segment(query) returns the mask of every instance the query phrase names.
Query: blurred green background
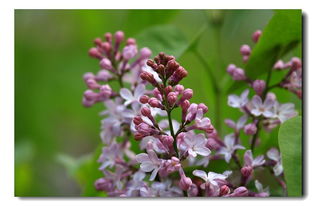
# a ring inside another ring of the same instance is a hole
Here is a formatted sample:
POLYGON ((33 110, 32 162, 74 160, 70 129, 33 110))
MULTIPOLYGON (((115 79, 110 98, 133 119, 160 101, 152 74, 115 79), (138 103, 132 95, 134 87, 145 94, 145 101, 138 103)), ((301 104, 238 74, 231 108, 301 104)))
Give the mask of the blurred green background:
MULTIPOLYGON (((15 196, 76 196, 81 194, 82 190, 72 176, 78 160, 82 161, 92 156, 85 156, 93 153, 100 143, 99 134, 101 117, 97 114, 104 107, 100 104, 86 110, 81 104, 82 93, 86 88, 81 76, 86 72, 95 72, 99 70, 98 62, 87 55, 88 49, 93 46, 92 42, 94 38, 103 36, 105 32, 114 32, 122 29, 128 37, 136 37, 140 45, 150 47, 155 44, 154 52, 159 52, 159 48, 166 52, 175 52, 179 62, 189 71, 189 76, 182 82, 185 86, 193 89, 195 93, 192 101, 206 103, 209 108, 208 115, 221 134, 227 134, 230 130, 223 124, 223 120, 229 117, 235 120, 240 116, 240 112, 227 106, 227 95, 233 82, 225 72, 227 65, 233 63, 243 66, 239 49, 242 44, 254 45, 251 40, 251 35, 255 30, 264 28, 272 17, 275 12, 270 10, 154 10, 15 10, 15 196), (207 63, 215 75, 218 85, 214 85, 208 73, 202 65, 207 63), (173 49, 163 44, 164 38, 170 36, 174 39, 173 49), (161 42, 151 42, 153 37, 162 38, 161 42), (220 93, 213 89, 220 86, 220 93), (70 167, 64 167, 66 161, 70 167)), ((300 103, 294 95, 275 90, 279 95, 281 102, 288 101, 294 101, 300 111, 300 103)), ((262 151, 269 146, 278 144, 276 138, 264 137, 269 143, 262 145, 262 151)), ((298 47, 285 57, 285 61, 292 55, 301 56, 301 49, 298 47)), ((81 183, 92 185, 94 177, 88 182, 81 175, 81 183)), ((240 94, 241 90, 239 89, 233 92, 240 94)), ((85 168, 90 171, 97 168, 85 168)))

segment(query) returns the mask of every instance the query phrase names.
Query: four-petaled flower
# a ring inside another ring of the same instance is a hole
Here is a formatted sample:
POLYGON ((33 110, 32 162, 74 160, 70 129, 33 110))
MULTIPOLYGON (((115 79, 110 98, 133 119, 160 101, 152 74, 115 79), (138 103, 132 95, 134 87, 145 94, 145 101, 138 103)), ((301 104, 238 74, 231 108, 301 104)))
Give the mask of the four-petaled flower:
POLYGON ((179 149, 185 152, 188 152, 189 155, 196 158, 197 154, 204 156, 208 156, 211 152, 205 145, 206 145, 207 139, 206 139, 204 134, 195 134, 192 132, 186 132, 184 137, 183 139, 184 141, 178 146, 180 147, 179 149))
POLYGON ((253 157, 253 155, 251 150, 247 150, 244 155, 244 162, 245 166, 249 166, 253 168, 261 166, 265 163, 264 155, 257 156, 254 160, 253 157))
POLYGON ((225 159, 225 160, 227 163, 229 162, 231 158, 233 153, 238 149, 246 149, 243 146, 235 143, 235 136, 234 134, 230 134, 226 136, 225 135, 224 144, 225 142, 225 147, 221 147, 218 153, 224 155, 225 159))
POLYGON ((126 100, 124 104, 126 106, 130 104, 132 104, 136 102, 138 103, 140 97, 144 95, 146 91, 145 86, 144 84, 140 84, 135 88, 134 93, 134 94, 129 90, 127 88, 123 88, 120 90, 120 94, 122 98, 126 100))
POLYGON ((296 113, 294 104, 290 103, 282 104, 277 103, 279 102, 275 102, 274 109, 274 118, 278 118, 281 122, 282 123, 291 118, 297 115, 297 111, 296 113))
MULTIPOLYGON (((224 180, 229 176, 225 174, 220 174, 213 172, 208 172, 206 175, 206 172, 202 170, 194 170, 193 172, 193 176, 194 175, 201 178, 207 183, 211 185, 216 186, 218 185, 218 181, 223 180, 224 180)), ((204 182, 202 186, 201 184, 201 188, 205 188, 205 184, 204 182)))
POLYGON ((229 95, 228 98, 228 105, 234 108, 241 108, 247 104, 248 102, 248 97, 249 91, 247 88, 240 96, 234 95, 229 95))
POLYGON ((275 148, 271 148, 267 153, 267 157, 272 160, 274 161, 274 165, 273 169, 275 176, 278 176, 283 173, 283 169, 281 156, 279 151, 275 148))
POLYGON ((253 115, 258 116, 262 115, 265 117, 270 118, 274 116, 273 109, 272 111, 275 102, 276 101, 270 98, 266 98, 263 103, 262 100, 260 96, 256 95, 252 98, 251 104, 252 102, 252 107, 251 112, 253 115))

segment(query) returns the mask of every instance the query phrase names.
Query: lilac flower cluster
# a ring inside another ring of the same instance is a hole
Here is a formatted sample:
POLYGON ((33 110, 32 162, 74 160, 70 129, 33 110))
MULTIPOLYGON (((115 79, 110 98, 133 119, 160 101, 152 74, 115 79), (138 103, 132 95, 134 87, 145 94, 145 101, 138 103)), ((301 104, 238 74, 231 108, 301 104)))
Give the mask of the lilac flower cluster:
MULTIPOLYGON (((188 72, 178 63, 174 57, 161 52, 153 60, 149 59, 151 52, 148 48, 142 48, 139 52, 135 39, 129 38, 124 43, 124 33, 118 30, 113 37, 110 33, 106 33, 104 42, 98 37, 94 42, 96 46, 89 51, 90 56, 99 60, 101 70, 96 74, 88 73, 83 76, 88 89, 84 92, 83 105, 89 107, 99 102, 104 103, 106 110, 100 114, 105 117, 102 121, 101 132, 100 136, 104 145, 102 152, 99 158, 100 168, 104 175, 95 182, 95 189, 106 192, 108 196, 121 197, 177 197, 186 196, 193 197, 197 196, 216 197, 243 197, 247 196, 264 197, 269 196, 269 188, 264 188, 253 172, 259 168, 268 168, 284 189, 285 187, 281 155, 277 148, 271 148, 266 155, 253 156, 254 147, 259 143, 259 133, 263 127, 267 132, 297 114, 292 103, 280 104, 275 94, 268 91, 275 87, 281 87, 298 94, 301 89, 301 64, 298 58, 293 58, 288 64, 278 61, 274 67, 275 70, 290 69, 280 83, 272 87, 264 80, 252 80, 246 76, 244 70, 232 64, 228 66, 227 71, 236 81, 245 81, 254 90, 255 94, 249 101, 250 90, 246 89, 240 96, 234 95, 228 95, 228 105, 241 111, 242 115, 237 122, 230 119, 225 120, 226 125, 233 129, 233 133, 226 135, 222 140, 206 114, 209 108, 203 103, 192 103, 193 90, 180 84, 181 80, 187 76, 188 72), (208 169, 212 161, 220 159, 226 160, 228 170, 217 173, 208 169), (250 137, 251 141, 249 150, 241 144, 240 137, 242 132, 250 137), (120 88, 116 91, 108 84, 113 81, 117 81, 120 88), (242 164, 237 154, 237 150, 245 150, 242 164), (257 191, 251 191, 247 186, 253 181, 257 191), (237 163, 237 168, 231 167, 230 161, 237 163), (133 153, 139 149, 144 151, 138 154, 133 153)), ((241 48, 243 61, 247 62, 251 54, 251 48, 244 44, 241 48)), ((255 42, 259 41, 261 31, 256 31, 252 37, 255 42)))

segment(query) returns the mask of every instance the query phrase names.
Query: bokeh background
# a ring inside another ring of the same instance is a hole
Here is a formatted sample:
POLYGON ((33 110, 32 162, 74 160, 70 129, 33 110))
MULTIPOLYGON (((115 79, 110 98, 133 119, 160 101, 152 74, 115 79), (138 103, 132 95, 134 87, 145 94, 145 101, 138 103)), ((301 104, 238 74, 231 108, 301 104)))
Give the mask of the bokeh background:
MULTIPOLYGON (((189 75, 182 83, 187 87, 192 88, 195 92, 193 100, 197 102, 204 102, 209 108, 208 115, 221 134, 227 134, 228 130, 223 123, 224 119, 229 117, 236 119, 240 114, 236 109, 232 109, 227 106, 227 95, 233 82, 225 72, 227 65, 232 62, 243 67, 239 51, 240 45, 245 43, 253 46, 251 36, 254 31, 265 27, 275 12, 271 10, 112 10, 15 10, 15 196, 78 196, 86 189, 93 186, 93 180, 98 176, 94 153, 100 143, 99 134, 101 117, 97 114, 104 108, 101 104, 88 109, 81 105, 82 94, 86 87, 81 76, 86 72, 95 72, 99 70, 98 62, 94 59, 89 58, 87 54, 88 49, 93 46, 92 40, 97 37, 102 37, 105 32, 114 32, 122 29, 128 37, 136 37, 140 45, 150 47, 155 44, 154 52, 161 50, 168 52, 176 51, 179 62, 189 71, 189 75), (214 84, 205 68, 206 63, 216 76, 217 85, 214 84), (163 41, 170 36, 174 41, 171 48, 163 41), (157 45, 157 39, 161 39, 161 44, 157 45), (82 173, 76 172, 80 166, 82 173), (218 92, 214 87, 220 87, 218 92)), ((275 90, 281 102, 290 101, 296 103, 299 112, 301 105, 294 95, 275 90)), ((276 132, 260 138, 267 143, 262 145, 258 152, 263 151, 269 146, 277 144, 276 132)), ((293 55, 301 57, 300 45, 284 58, 286 60, 293 55)), ((240 89, 233 92, 240 94, 240 89)))

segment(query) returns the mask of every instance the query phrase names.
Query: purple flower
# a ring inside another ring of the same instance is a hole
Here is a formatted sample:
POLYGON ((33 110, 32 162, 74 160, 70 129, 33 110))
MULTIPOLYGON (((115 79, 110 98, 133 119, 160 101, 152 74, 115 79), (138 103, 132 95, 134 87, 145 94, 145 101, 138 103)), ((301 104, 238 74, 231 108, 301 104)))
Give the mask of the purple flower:
POLYGON ((251 150, 247 150, 244 155, 244 164, 245 166, 249 166, 253 168, 261 166, 265 163, 264 155, 261 155, 257 157, 254 159, 253 160, 253 155, 251 150))
POLYGON ((238 149, 246 149, 243 146, 235 143, 235 135, 233 134, 228 134, 230 135, 226 135, 224 140, 225 146, 226 147, 221 147, 219 151, 218 150, 218 154, 220 154, 224 155, 225 159, 225 160, 227 163, 229 162, 231 158, 233 153, 238 149))
POLYGON ((229 95, 228 98, 228 105, 234 108, 241 108, 247 104, 248 102, 248 97, 249 91, 247 88, 240 96, 234 95, 229 95))
POLYGON ((205 171, 201 170, 194 170, 193 173, 193 175, 201 178, 206 182, 201 185, 202 190, 206 186, 205 183, 208 184, 215 186, 218 186, 220 180, 224 180, 229 176, 225 174, 220 174, 212 172, 210 172, 206 173, 205 171))
POLYGON ((281 156, 279 151, 275 148, 271 148, 267 153, 267 157, 272 160, 274 161, 274 165, 273 169, 275 176, 278 176, 282 174, 283 173, 283 169, 281 156))
POLYGON ((112 144, 112 145, 105 147, 103 147, 102 153, 98 160, 98 162, 99 162, 103 164, 98 168, 101 170, 103 170, 107 168, 108 167, 112 168, 115 164, 116 166, 116 160, 121 158, 122 154, 122 152, 119 145, 115 143, 112 144))
POLYGON ((151 172, 152 170, 152 173, 149 180, 152 181, 154 180, 158 172, 162 165, 163 161, 164 160, 159 159, 157 155, 152 148, 148 148, 150 149, 147 149, 147 154, 145 153, 143 153, 136 155, 136 160, 140 163, 141 163, 140 167, 142 171, 147 172, 151 172))
POLYGON ((204 156, 206 156, 210 155, 211 151, 205 146, 207 142, 207 139, 206 139, 204 134, 195 134, 192 132, 186 132, 184 136, 183 141, 179 146, 179 149, 185 152, 188 152, 189 155, 196 158, 197 154, 204 156))
POLYGON ((280 121, 282 123, 291 118, 297 115, 297 112, 295 110, 295 105, 292 103, 280 104, 277 102, 276 101, 273 107, 274 118, 278 118, 280 121))
POLYGON ((248 119, 248 115, 244 115, 240 117, 236 123, 232 120, 228 119, 225 120, 225 123, 230 127, 237 131, 240 131, 245 125, 248 119))
POLYGON ((272 109, 274 105, 275 101, 267 97, 263 103, 262 100, 260 96, 255 95, 252 99, 251 104, 252 102, 252 107, 251 112, 253 115, 258 116, 262 115, 265 117, 270 118, 274 116, 272 109))
POLYGON ((136 102, 139 103, 139 101, 140 97, 144 95, 146 91, 145 86, 144 84, 139 84, 135 89, 134 94, 129 90, 125 88, 123 88, 120 90, 120 94, 122 98, 126 100, 124 104, 126 106, 128 105, 136 102))

